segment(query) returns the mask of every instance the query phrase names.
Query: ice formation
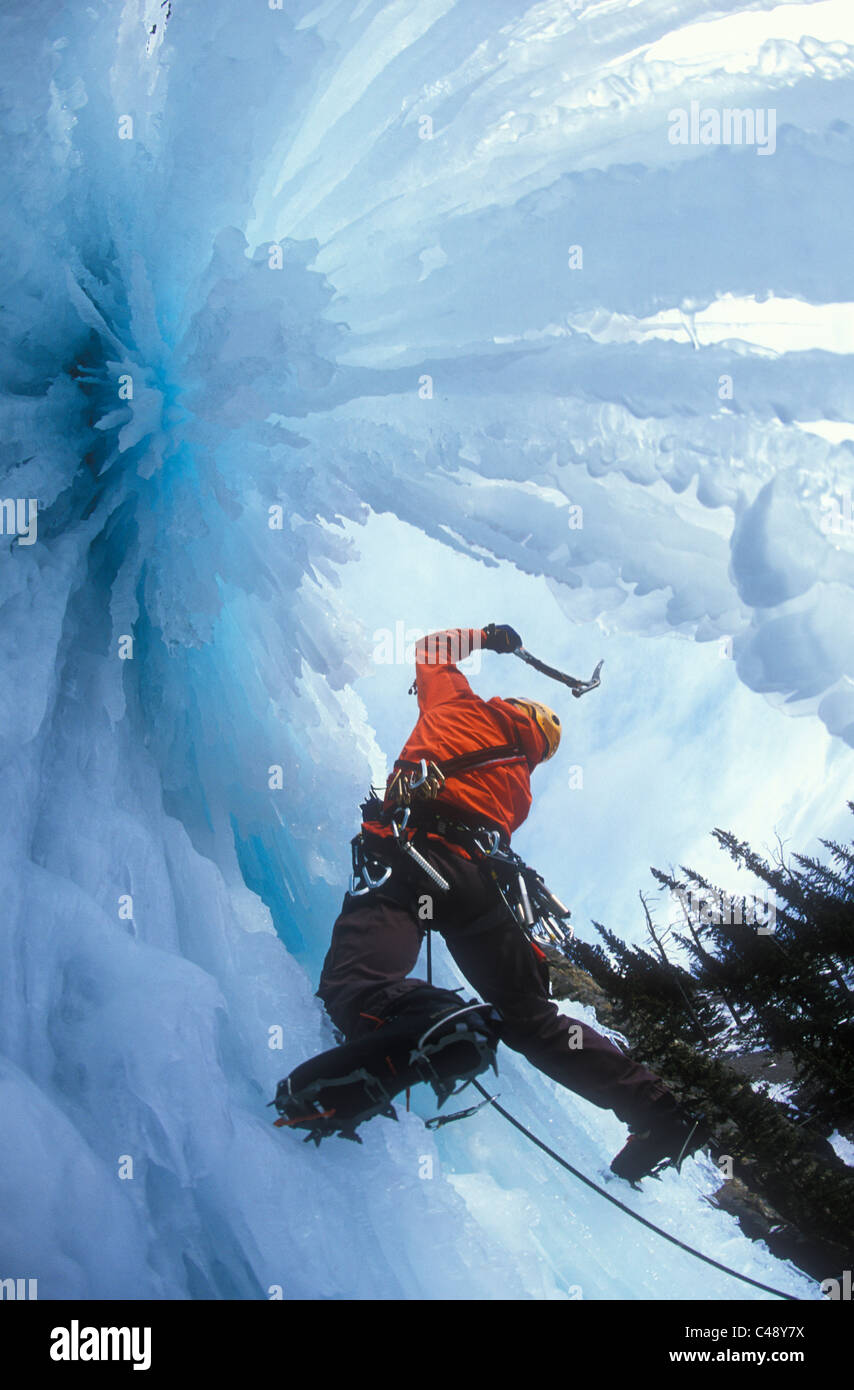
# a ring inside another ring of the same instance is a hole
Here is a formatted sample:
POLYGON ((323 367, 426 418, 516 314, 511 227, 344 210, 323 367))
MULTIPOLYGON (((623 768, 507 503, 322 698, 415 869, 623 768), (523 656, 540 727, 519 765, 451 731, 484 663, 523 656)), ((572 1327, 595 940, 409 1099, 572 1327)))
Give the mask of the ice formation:
MULTIPOLYGON (((31 534, 4 508, 0 696, 3 757, 0 1276, 38 1279, 41 1298, 293 1298, 716 1298, 761 1296, 675 1250, 560 1174, 492 1114, 432 1136, 415 1113, 369 1127, 363 1147, 330 1143, 317 1152, 272 1129, 266 1103, 289 1067, 332 1040, 313 985, 342 889, 355 806, 390 748, 352 687, 371 665, 372 616, 353 606, 345 579, 362 522, 386 512, 460 555, 543 579, 566 618, 610 631, 727 643, 748 689, 818 719, 841 743, 854 744, 851 299, 853 25, 844 5, 681 1, 617 3, 499 0, 254 0, 94 0, 90 5, 10 1, 2 7, 2 498, 37 502, 31 534), (775 110, 775 149, 669 140, 672 111, 775 110)), ((703 1202, 716 1174, 703 1162, 626 1201, 744 1273, 810 1298, 815 1288, 703 1202)), ((505 1054, 502 1099, 584 1171, 601 1177, 624 1129, 505 1054)), ((448 585, 442 625, 506 618, 459 611, 459 593, 448 585)), ((407 557, 376 555, 391 575, 407 557)))

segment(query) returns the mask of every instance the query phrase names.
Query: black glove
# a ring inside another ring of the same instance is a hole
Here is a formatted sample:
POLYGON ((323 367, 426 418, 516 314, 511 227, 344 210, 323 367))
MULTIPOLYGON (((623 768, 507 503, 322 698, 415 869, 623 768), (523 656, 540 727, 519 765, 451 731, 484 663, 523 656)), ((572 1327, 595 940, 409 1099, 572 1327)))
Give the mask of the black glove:
POLYGON ((508 625, 500 625, 490 624, 483 629, 482 640, 485 649, 504 654, 510 653, 522 646, 522 639, 516 631, 508 625))

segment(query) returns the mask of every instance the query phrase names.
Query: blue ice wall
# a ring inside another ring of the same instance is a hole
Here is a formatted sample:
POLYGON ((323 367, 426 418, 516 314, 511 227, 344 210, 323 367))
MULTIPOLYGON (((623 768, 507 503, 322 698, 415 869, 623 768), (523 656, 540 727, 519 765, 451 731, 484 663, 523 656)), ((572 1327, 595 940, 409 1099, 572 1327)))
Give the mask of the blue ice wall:
MULTIPOLYGON (((769 3, 483 4, 479 0, 247 5, 234 0, 96 0, 88 5, 10 2, 0 16, 4 189, 0 229, 2 498, 37 500, 37 531, 0 537, 0 736, 3 800, 0 1050, 0 1275, 38 1278, 40 1297, 197 1297, 520 1298, 729 1297, 734 1287, 556 1175, 493 1115, 433 1137, 416 1114, 370 1127, 363 1145, 309 1151, 271 1129, 265 1105, 281 1075, 332 1037, 312 990, 345 878, 358 801, 389 753, 352 684, 371 667, 372 616, 356 610, 341 577, 357 556, 352 527, 384 511, 481 564, 544 578, 566 618, 614 632, 729 642, 742 682, 854 743, 851 529, 851 346, 828 307, 851 300, 852 34, 803 24, 803 37, 778 36, 769 3), (670 112, 710 106, 776 110, 776 146, 671 143, 670 112), (690 26, 749 14, 768 22, 758 40, 723 36, 698 56, 690 26), (777 306, 772 348, 758 327, 766 305, 777 306), (655 56, 686 34, 683 56, 655 56)), ((750 1243, 704 1201, 716 1174, 704 1163, 632 1200, 641 1211, 750 1274, 803 1294, 808 1282, 750 1243)), ((504 1099, 588 1172, 603 1173, 624 1129, 507 1056, 504 1099)), ((461 594, 448 582, 446 623, 503 616, 459 612, 461 594)), ((391 584, 407 553, 377 554, 391 584)))

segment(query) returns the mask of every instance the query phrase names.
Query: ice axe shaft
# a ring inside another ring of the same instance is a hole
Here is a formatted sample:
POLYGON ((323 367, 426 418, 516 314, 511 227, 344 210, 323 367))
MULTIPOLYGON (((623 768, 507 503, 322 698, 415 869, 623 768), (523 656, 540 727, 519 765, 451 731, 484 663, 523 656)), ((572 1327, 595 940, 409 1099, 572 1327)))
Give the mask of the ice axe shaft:
POLYGON ((573 695, 577 698, 600 685, 600 674, 603 664, 603 660, 599 661, 589 681, 583 681, 561 672, 547 665, 527 651, 524 647, 520 646, 511 653, 521 659, 538 671, 547 676, 569 686, 573 695))

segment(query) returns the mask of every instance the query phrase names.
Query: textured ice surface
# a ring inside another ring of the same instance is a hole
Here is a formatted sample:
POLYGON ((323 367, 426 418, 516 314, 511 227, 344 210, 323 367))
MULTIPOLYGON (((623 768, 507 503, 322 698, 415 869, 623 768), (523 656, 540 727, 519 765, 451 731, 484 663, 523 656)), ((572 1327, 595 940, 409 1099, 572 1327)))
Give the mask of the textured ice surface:
MULTIPOLYGON (((369 1127, 363 1144, 309 1149, 271 1129, 265 1104, 281 1074, 332 1039, 313 986, 343 884, 357 801, 387 754, 352 683, 370 669, 373 620, 347 596, 354 524, 386 511, 457 552, 544 579, 566 619, 618 634, 729 640, 742 682, 854 744, 854 553, 850 519, 854 403, 848 346, 823 308, 852 303, 852 34, 839 7, 804 5, 777 25, 771 5, 720 0, 712 15, 733 25, 750 9, 751 37, 698 48, 690 33, 711 11, 698 0, 613 4, 461 0, 265 5, 203 0, 144 0, 9 4, 0 13, 4 195, 0 233, 3 498, 38 499, 37 542, 3 540, 0 702, 2 813, 0 1276, 38 1279, 40 1297, 289 1297, 720 1298, 753 1293, 675 1250, 557 1172, 491 1113, 432 1137, 415 1114, 369 1127), (776 109, 776 152, 669 143, 668 113, 691 104, 776 109)), ((721 1260, 807 1297, 812 1288, 704 1203, 715 1173, 698 1163, 649 1192, 618 1195, 721 1260)), ((602 1174, 624 1128, 505 1056, 501 1098, 586 1172, 602 1174)), ((450 584, 437 626, 505 615, 464 613, 450 584)), ((391 587, 408 551, 379 554, 391 587)))

